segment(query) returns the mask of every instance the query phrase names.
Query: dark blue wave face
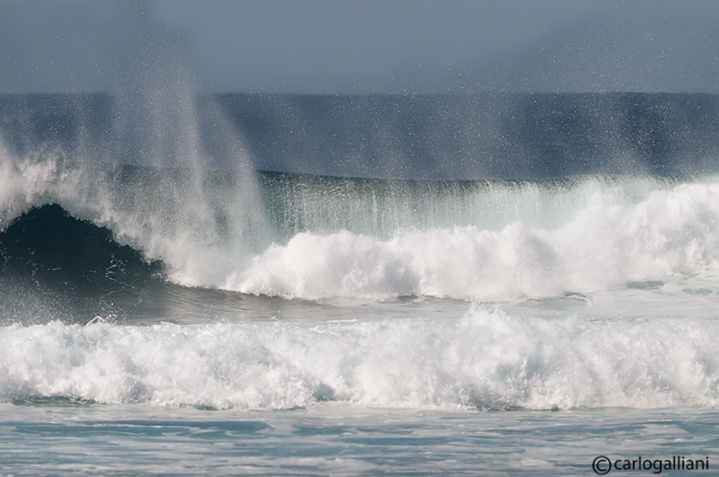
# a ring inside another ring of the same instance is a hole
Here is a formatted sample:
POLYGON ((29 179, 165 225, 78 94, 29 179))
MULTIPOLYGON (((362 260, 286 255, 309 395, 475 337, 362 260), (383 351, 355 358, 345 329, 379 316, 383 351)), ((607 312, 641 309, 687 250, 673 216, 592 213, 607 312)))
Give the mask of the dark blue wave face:
POLYGON ((166 275, 167 265, 158 260, 148 260, 139 250, 118 243, 109 229, 72 216, 61 205, 49 204, 33 208, 15 219, 4 229, 0 229, 0 324, 16 323, 35 324, 58 320, 68 323, 88 323, 96 317, 122 323, 137 324, 162 321, 183 322, 202 322, 209 317, 228 320, 263 319, 276 315, 289 306, 294 314, 312 313, 321 306, 305 303, 289 304, 283 300, 204 288, 186 287, 169 282, 166 275))
MULTIPOLYGON (((543 179, 585 174, 638 174, 683 175, 718 171, 715 158, 719 152, 719 97, 714 95, 678 94, 609 93, 605 94, 496 94, 453 96, 334 96, 229 94, 198 98, 197 118, 212 167, 231 167, 231 158, 216 149, 216 106, 222 108, 257 169, 321 175, 407 179, 543 179)), ((113 99, 105 95, 67 96, 5 96, 0 96, 0 119, 5 142, 18 153, 27 153, 40 144, 55 144, 73 152, 81 148, 102 156, 103 147, 111 152, 111 160, 126 164, 144 165, 142 128, 125 130, 120 138, 113 126, 113 99)))
POLYGON ((109 284, 133 280, 147 281, 162 271, 161 263, 146 261, 139 252, 126 245, 120 245, 113 240, 112 232, 104 227, 98 227, 90 222, 73 218, 60 205, 46 205, 32 210, 18 218, 0 234, 0 266, 4 274, 30 274, 38 280, 44 280, 73 289, 79 287, 94 286, 104 290, 109 284))
MULTIPOLYGON (((37 301, 53 308, 52 312, 71 321, 78 317, 85 321, 93 318, 83 308, 88 305, 95 314, 103 312, 104 304, 111 309, 113 299, 132 296, 136 301, 147 287, 157 286, 161 283, 162 263, 146 261, 139 252, 128 246, 123 246, 114 241, 111 231, 86 221, 73 218, 60 205, 46 205, 32 210, 15 219, 5 230, 0 231, 0 283, 6 296, 1 301, 3 318, 24 318, 31 314, 26 311, 37 301), (23 309, 8 310, 15 303, 23 309), (34 294, 37 300, 27 298, 34 294)), ((42 315, 33 318, 43 320, 42 315)))

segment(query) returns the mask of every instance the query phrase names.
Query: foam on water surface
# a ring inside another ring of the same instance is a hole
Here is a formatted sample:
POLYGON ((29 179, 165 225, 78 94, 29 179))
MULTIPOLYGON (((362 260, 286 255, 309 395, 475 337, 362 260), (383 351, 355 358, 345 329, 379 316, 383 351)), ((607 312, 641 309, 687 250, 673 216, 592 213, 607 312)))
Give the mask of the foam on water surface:
POLYGON ((53 397, 114 404, 130 403, 248 409, 287 409, 320 405, 324 402, 346 402, 353 406, 412 409, 528 409, 716 407, 719 382, 719 353, 714 339, 719 323, 709 319, 635 319, 613 320, 568 317, 544 318, 508 314, 473 306, 464 316, 454 319, 397 319, 373 321, 216 323, 203 325, 160 324, 143 327, 95 323, 84 326, 54 322, 43 325, 3 327, 0 336, 0 347, 4 350, 0 366, 0 397, 7 402, 53 397))

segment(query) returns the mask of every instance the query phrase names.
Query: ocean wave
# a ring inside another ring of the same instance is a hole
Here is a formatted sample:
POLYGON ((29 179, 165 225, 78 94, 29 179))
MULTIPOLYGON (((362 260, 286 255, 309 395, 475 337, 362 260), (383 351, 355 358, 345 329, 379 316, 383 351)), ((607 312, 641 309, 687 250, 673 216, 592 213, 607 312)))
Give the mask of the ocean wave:
MULTIPOLYGON (((27 238, 7 231, 23 212, 46 203, 57 203, 79 220, 66 228, 73 244, 81 244, 78 233, 91 241, 108 241, 104 234, 78 230, 82 223, 109 230, 118 247, 129 245, 149 262, 162 263, 166 279, 181 285, 299 299, 356 298, 379 300, 401 296, 431 296, 495 302, 606 290, 641 281, 670 281, 692 276, 713 277, 719 265, 719 184, 714 178, 676 179, 649 177, 589 177, 539 182, 408 182, 265 176, 260 182, 259 196, 250 201, 235 178, 209 173, 199 182, 181 171, 128 168, 65 167, 60 160, 3 162, 9 187, 4 189, 0 238, 5 264, 13 258, 7 244, 57 240, 61 231, 50 223, 35 225, 27 238)), ((106 245, 91 242, 82 251, 73 246, 61 251, 72 260, 106 245)), ((37 250, 30 250, 35 269, 53 268, 37 250)), ((89 264, 88 269, 103 275, 109 267, 89 264)))
MULTIPOLYGON (((660 184, 654 189, 635 195, 615 186, 591 179, 563 191, 540 191, 536 194, 545 201, 549 195, 565 206, 564 210, 554 201, 554 212, 544 224, 537 223, 538 212, 527 218, 519 217, 498 230, 472 225, 437 228, 409 228, 396 230, 392 237, 386 238, 344 230, 328 234, 298 233, 285 243, 274 244, 253 258, 249 266, 231 271, 223 280, 211 283, 220 288, 247 293, 311 299, 334 297, 357 297, 377 299, 406 295, 444 297, 486 301, 500 301, 557 296, 568 293, 587 293, 647 280, 669 280, 695 275, 711 275, 719 264, 719 184, 711 182, 660 184), (569 198, 569 204, 560 201, 569 198)), ((174 276, 178 281, 191 285, 206 285, 195 277, 178 272, 174 276)), ((525 208, 520 191, 510 203, 525 208)))
POLYGON ((183 326, 164 323, 146 327, 122 326, 99 322, 83 326, 54 322, 43 325, 3 327, 0 333, 0 400, 8 402, 58 397, 100 403, 118 403, 248 409, 288 409, 338 401, 357 407, 484 410, 531 409, 715 407, 719 404, 719 361, 715 336, 719 329, 716 321, 683 319, 594 320, 590 318, 539 318, 515 316, 473 305, 465 315, 453 321, 417 318, 358 322, 283 322, 223 323, 183 326))

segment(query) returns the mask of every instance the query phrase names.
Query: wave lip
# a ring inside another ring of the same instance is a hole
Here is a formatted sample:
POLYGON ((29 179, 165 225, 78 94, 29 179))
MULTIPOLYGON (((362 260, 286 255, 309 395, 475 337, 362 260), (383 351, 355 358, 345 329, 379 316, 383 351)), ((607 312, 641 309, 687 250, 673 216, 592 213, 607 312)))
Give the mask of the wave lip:
POLYGON ((167 324, 139 327, 94 323, 84 327, 54 322, 46 325, 5 327, 0 334, 0 347, 5 350, 0 361, 0 399, 7 401, 60 397, 103 403, 122 403, 250 409, 284 409, 311 406, 324 402, 344 402, 353 406, 419 409, 530 409, 708 407, 719 406, 719 354, 714 338, 719 330, 717 322, 680 319, 606 321, 574 318, 552 319, 516 317, 474 306, 458 321, 416 319, 345 323, 298 323, 276 322, 182 326, 167 324))

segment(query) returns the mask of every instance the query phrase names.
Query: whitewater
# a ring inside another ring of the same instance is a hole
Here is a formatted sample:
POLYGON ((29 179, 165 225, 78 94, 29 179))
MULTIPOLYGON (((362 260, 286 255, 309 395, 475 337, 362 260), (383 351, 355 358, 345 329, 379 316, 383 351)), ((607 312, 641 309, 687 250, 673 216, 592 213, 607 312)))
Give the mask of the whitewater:
MULTIPOLYGON (((336 120, 326 133, 308 131, 284 153, 311 154, 341 127, 353 128, 359 111, 341 116, 358 98, 281 98, 244 96, 253 108, 237 110, 236 97, 202 97, 169 109, 178 122, 137 129, 114 117, 118 101, 96 96, 5 97, 0 103, 3 132, 0 154, 0 406, 1 473, 17 475, 85 472, 106 475, 140 473, 294 475, 423 474, 478 474, 589 475, 595 456, 684 455, 713 462, 713 433, 719 423, 719 350, 716 342, 719 257, 719 177, 697 150, 656 146, 661 138, 702 123, 685 110, 714 104, 716 98, 674 95, 661 121, 647 119, 657 137, 627 153, 637 126, 626 121, 593 133, 597 159, 575 158, 576 150, 545 149, 541 132, 503 125, 501 144, 512 138, 513 150, 494 149, 488 163, 455 162, 452 178, 427 162, 412 169, 400 160, 417 147, 415 135, 362 134, 369 164, 362 174, 336 174, 334 156, 312 156, 322 170, 298 173, 294 154, 284 158, 286 167, 263 171, 260 156, 282 157, 267 134, 288 142, 277 103, 286 100, 296 117, 316 117, 318 107, 336 120), (498 157, 513 167, 485 173, 498 157), (278 129, 252 130, 262 116, 278 129), (375 169, 378 151, 386 155, 384 169, 375 169)), ((552 104, 556 109, 588 102, 587 96, 474 97, 468 106, 452 98, 370 98, 364 114, 390 125, 398 105, 425 105, 416 128, 429 129, 436 111, 454 111, 458 122, 480 104, 552 104)), ((616 95, 590 96, 592 105, 645 103, 648 115, 665 96, 616 95)), ((569 139, 590 134, 580 125, 564 132, 569 139)), ((549 130, 565 119, 541 115, 549 130)), ((452 141, 438 155, 451 161, 452 141)), ((586 109, 588 118, 604 117, 594 108, 586 109)))

